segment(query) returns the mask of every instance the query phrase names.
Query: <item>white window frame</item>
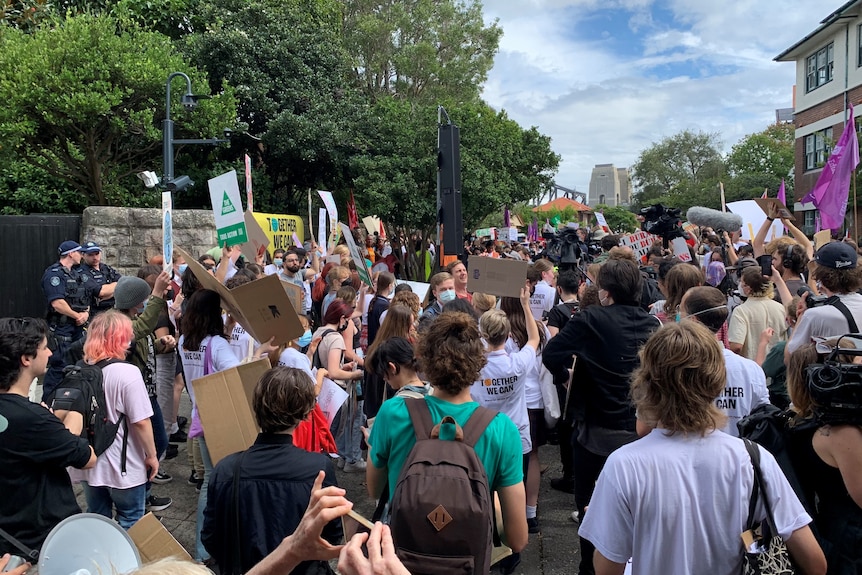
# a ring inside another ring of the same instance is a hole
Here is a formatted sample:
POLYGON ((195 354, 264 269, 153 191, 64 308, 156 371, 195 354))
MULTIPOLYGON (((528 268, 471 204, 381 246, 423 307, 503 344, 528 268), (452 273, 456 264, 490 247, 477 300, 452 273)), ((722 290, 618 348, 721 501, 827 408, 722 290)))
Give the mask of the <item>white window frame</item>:
POLYGON ((805 164, 804 171, 808 171, 816 169, 823 166, 828 158, 828 155, 831 150, 833 135, 832 127, 804 136, 804 150, 805 164))
POLYGON ((830 43, 806 58, 806 92, 810 92, 832 81, 834 68, 834 43, 830 43))

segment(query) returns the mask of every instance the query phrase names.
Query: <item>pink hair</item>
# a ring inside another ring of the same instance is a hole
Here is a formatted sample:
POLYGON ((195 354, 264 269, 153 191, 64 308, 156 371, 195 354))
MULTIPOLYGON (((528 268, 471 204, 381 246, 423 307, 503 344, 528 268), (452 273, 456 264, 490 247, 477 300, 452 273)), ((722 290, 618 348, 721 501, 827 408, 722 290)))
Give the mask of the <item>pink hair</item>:
POLYGON ((125 359, 129 345, 133 338, 132 322, 126 315, 114 310, 110 310, 97 316, 89 326, 83 350, 85 359, 91 364, 105 359, 125 359))

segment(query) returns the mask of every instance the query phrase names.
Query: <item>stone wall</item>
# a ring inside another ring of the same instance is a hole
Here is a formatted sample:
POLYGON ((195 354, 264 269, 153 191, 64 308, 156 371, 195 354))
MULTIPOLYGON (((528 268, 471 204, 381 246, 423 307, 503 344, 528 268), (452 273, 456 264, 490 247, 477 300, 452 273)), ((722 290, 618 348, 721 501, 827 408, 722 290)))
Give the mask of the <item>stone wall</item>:
MULTIPOLYGON (((132 274, 151 257, 162 253, 162 233, 161 208, 135 208, 92 206, 84 210, 81 228, 81 242, 93 240, 102 247, 102 261, 116 268, 122 274, 132 274)), ((217 246, 214 218, 211 210, 174 210, 172 213, 174 244, 197 256, 217 246)))

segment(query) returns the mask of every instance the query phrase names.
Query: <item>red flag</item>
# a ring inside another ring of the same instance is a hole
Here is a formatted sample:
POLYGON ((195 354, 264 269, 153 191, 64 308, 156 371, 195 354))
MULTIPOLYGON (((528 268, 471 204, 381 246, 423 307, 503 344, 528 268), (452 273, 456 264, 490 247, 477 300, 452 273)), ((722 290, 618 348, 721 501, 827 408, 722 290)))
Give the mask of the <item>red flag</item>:
POLYGON ((348 205, 348 225, 350 229, 354 229, 359 226, 359 222, 354 199, 353 193, 351 190, 348 205))
POLYGON ((767 193, 767 189, 765 189, 761 197, 762 199, 766 199, 768 197, 767 193))

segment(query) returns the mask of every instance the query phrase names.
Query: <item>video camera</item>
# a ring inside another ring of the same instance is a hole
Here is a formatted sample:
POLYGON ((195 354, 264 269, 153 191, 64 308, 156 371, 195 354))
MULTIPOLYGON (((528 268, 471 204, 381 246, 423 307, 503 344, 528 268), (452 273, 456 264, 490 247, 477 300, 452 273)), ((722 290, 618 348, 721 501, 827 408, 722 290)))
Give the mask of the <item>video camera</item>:
POLYGON ((812 289, 807 285, 803 285, 798 288, 797 295, 801 297, 808 292, 808 296, 805 300, 807 308, 808 309, 825 305, 829 302, 830 297, 825 295, 815 295, 812 289))
MULTIPOLYGON (((846 334, 839 338, 834 347, 829 348, 828 354, 822 363, 806 366, 806 372, 808 389, 815 406, 813 411, 823 424, 862 424, 862 364, 844 362, 840 356, 862 357, 862 349, 840 347, 841 340, 847 338, 862 340, 862 334, 846 334)), ((818 344, 818 353, 820 351, 822 344, 818 344)))
POLYGON ((641 226, 642 230, 661 237, 666 248, 673 239, 684 236, 681 226, 681 210, 678 208, 669 208, 661 204, 657 204, 641 209, 639 213, 644 219, 641 226))
POLYGON ((574 269, 587 263, 589 255, 589 248, 586 252, 583 248, 583 244, 575 229, 565 228, 548 237, 544 255, 556 264, 560 271, 568 269, 574 269))

